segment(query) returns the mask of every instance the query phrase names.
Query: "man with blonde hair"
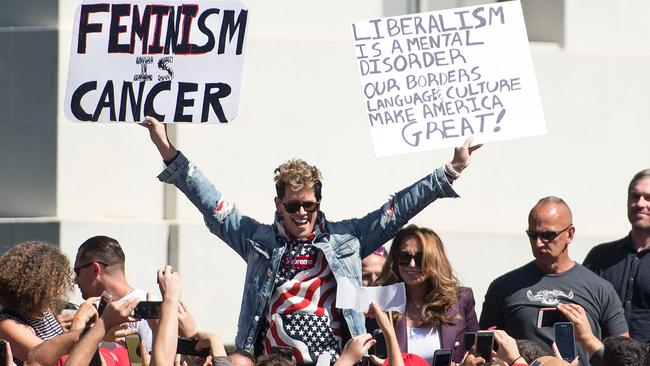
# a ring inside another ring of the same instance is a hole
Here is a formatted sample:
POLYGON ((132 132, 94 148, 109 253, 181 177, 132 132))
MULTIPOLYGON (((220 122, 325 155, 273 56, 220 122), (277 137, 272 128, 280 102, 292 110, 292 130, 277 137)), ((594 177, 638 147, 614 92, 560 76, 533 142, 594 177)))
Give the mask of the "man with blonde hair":
POLYGON ((173 184, 185 194, 201 212, 210 231, 219 237, 247 262, 245 286, 235 343, 239 349, 248 352, 255 346, 255 353, 286 352, 292 354, 297 364, 314 364, 321 354, 330 353, 335 359, 342 349, 342 340, 349 333, 353 336, 365 333, 363 314, 350 309, 338 310, 335 305, 337 280, 346 278, 361 287, 361 259, 392 238, 399 228, 437 198, 458 196, 449 184, 468 166, 471 152, 479 146, 470 147, 471 138, 456 150, 452 161, 394 195, 386 204, 361 218, 329 223, 320 209, 322 181, 317 168, 297 159, 283 164, 275 170, 275 183, 277 196, 275 200, 275 222, 271 225, 264 224, 244 215, 218 191, 199 169, 171 144, 161 123, 149 117, 144 124, 167 167, 159 176, 160 181, 173 184))

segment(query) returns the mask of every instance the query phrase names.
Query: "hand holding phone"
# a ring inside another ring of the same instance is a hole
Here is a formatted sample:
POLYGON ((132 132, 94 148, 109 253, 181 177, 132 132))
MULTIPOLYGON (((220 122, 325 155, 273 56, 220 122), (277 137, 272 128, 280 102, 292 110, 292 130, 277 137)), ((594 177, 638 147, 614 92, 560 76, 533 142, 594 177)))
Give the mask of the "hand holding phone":
POLYGON ((494 332, 494 350, 496 354, 495 357, 509 364, 519 359, 521 356, 516 340, 505 332, 504 330, 498 330, 497 328, 494 332))
POLYGON ((97 307, 97 312, 100 317, 108 303, 112 301, 112 295, 106 291, 103 291, 101 297, 100 301, 97 307))
POLYGON ((160 319, 160 312, 162 301, 142 301, 138 303, 133 312, 133 317, 141 319, 160 319))
POLYGON ((491 361, 492 356, 492 352, 494 341, 494 335, 492 331, 477 331, 476 334, 476 354, 484 359, 486 363, 491 361))
POLYGON ((191 339, 180 337, 178 337, 177 343, 177 347, 176 354, 195 356, 204 357, 210 356, 210 348, 204 348, 196 351, 196 346, 199 341, 198 339, 191 339))
POLYGON ((565 360, 569 362, 573 361, 576 357, 574 330, 573 323, 569 322, 558 322, 554 324, 555 340, 556 345, 561 357, 565 360))
POLYGON ((0 339, 0 364, 2 364, 11 365, 11 364, 7 358, 7 350, 8 342, 5 340, 0 339))
POLYGON ((439 349, 434 351, 432 366, 450 366, 452 357, 452 353, 451 349, 439 349))
POLYGON ((476 338, 476 332, 466 332, 464 335, 464 342, 463 340, 464 351, 468 352, 469 351, 474 347, 476 338))
POLYGON ((555 323, 560 322, 568 322, 568 319, 556 308, 542 308, 538 310, 537 325, 538 328, 553 327, 555 323))
POLYGON ((369 349, 368 353, 382 359, 387 359, 387 349, 385 337, 381 329, 377 329, 373 331, 373 337, 376 341, 375 345, 374 345, 369 349))

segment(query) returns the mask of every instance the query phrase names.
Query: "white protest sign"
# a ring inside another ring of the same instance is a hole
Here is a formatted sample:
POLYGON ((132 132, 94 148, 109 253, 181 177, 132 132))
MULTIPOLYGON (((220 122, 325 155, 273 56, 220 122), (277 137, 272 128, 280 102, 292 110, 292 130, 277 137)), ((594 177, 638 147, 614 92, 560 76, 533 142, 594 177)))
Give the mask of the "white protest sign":
POLYGON ((385 311, 397 311, 404 314, 406 303, 406 295, 404 283, 402 282, 386 286, 361 287, 357 287, 348 279, 343 277, 337 280, 337 286, 336 307, 340 309, 352 309, 361 312, 367 312, 370 308, 371 302, 375 302, 379 307, 385 311))
POLYGON ((127 122, 142 121, 145 116, 152 116, 163 122, 216 122, 225 123, 234 119, 238 114, 243 64, 245 35, 248 12, 241 2, 234 0, 219 1, 211 0, 188 3, 166 0, 147 1, 143 0, 119 1, 83 0, 75 14, 64 109, 66 117, 75 122, 127 122))
POLYGON ((380 157, 405 153, 458 146, 470 135, 475 135, 475 143, 503 140, 545 134, 546 130, 521 7, 517 0, 492 4, 355 22, 352 26, 355 53, 376 155, 380 157))

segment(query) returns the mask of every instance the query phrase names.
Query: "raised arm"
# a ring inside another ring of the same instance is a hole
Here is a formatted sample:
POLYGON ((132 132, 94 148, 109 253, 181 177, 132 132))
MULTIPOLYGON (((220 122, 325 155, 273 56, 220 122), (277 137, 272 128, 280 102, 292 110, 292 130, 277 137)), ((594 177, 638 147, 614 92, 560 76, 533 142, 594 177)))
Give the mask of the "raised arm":
POLYGON ((177 272, 173 272, 172 266, 166 265, 163 269, 159 270, 157 274, 159 287, 163 298, 159 323, 152 350, 151 366, 166 366, 174 364, 174 360, 176 353, 178 334, 178 307, 180 302, 181 282, 181 275, 177 272))
POLYGON ((29 326, 12 319, 5 319, 0 322, 0 339, 3 339, 11 343, 13 357, 19 360, 26 361, 29 351, 44 341, 36 335, 33 329, 29 326))
POLYGON ((75 343, 79 341, 82 332, 86 325, 94 321, 97 317, 97 310, 92 304, 99 300, 99 297, 91 297, 82 303, 77 311, 73 316, 69 332, 49 339, 41 343, 32 349, 29 354, 26 365, 30 366, 49 365, 57 363, 62 355, 69 354, 75 343))
POLYGON ((450 164, 454 171, 459 174, 469 166, 471 155, 475 150, 479 149, 483 145, 476 145, 472 146, 473 137, 469 137, 462 145, 454 149, 454 155, 450 164))
POLYGON ((0 347, 4 347, 4 359, 0 359, 0 362, 4 362, 4 365, 9 366, 13 366, 15 365, 13 361, 13 355, 11 347, 9 342, 5 342, 2 344, 0 344, 0 347))
POLYGON ((378 247, 393 237, 397 231, 411 219, 438 198, 449 197, 459 197, 451 186, 451 182, 459 177, 461 172, 465 170, 470 162, 471 154, 481 146, 470 146, 473 138, 468 138, 462 146, 455 148, 452 160, 408 187, 401 190, 394 195, 383 206, 361 218, 345 221, 341 224, 349 225, 359 238, 362 245, 361 256, 365 257, 378 247))
POLYGON ((193 338, 199 331, 196 322, 191 313, 188 306, 185 302, 181 300, 178 309, 179 335, 183 337, 189 338, 193 338))
POLYGON ((230 364, 222 339, 218 336, 212 333, 206 332, 199 332, 195 334, 195 338, 199 340, 195 348, 198 351, 205 348, 210 348, 210 354, 213 360, 213 364, 215 364, 217 359, 219 359, 219 365, 230 364))
POLYGON ((146 117, 145 121, 139 124, 148 129, 150 137, 152 141, 158 150, 163 160, 169 163, 175 158, 178 153, 176 149, 171 143, 168 138, 165 125, 152 117, 146 117))
POLYGON ((77 311, 74 315, 72 319, 70 330, 80 330, 84 329, 86 325, 93 322, 98 316, 97 310, 94 305, 96 303, 100 300, 100 297, 90 297, 82 303, 77 311))
POLYGON ((38 366, 55 365, 63 355, 68 354, 74 345, 81 337, 82 330, 72 330, 68 332, 49 339, 42 342, 33 348, 29 353, 25 366, 38 366))
MULTIPOLYGON (((241 214, 236 205, 225 197, 194 163, 190 162, 186 156, 175 148, 168 139, 164 125, 153 118, 147 117, 145 121, 140 124, 149 130, 150 137, 168 167, 157 177, 160 181, 174 185, 185 195, 200 212, 204 218, 205 223, 211 232, 220 238, 243 258, 247 258, 250 248, 249 239, 259 232, 260 224, 253 219, 241 214)), ((269 235, 272 235, 271 230, 269 225, 269 235)))
POLYGON ((124 322, 136 320, 130 316, 130 315, 135 308, 139 300, 136 298, 123 302, 112 302, 106 306, 102 314, 94 324, 81 338, 77 344, 75 344, 69 357, 63 366, 85 366, 89 364, 98 348, 101 341, 109 330, 124 322))
POLYGON ((374 302, 372 304, 372 308, 377 318, 377 323, 383 332, 386 342, 388 361, 389 359, 388 366, 404 366, 404 362, 395 331, 386 313, 374 302))
POLYGON ((501 330, 494 330, 494 340, 498 345, 498 349, 495 355, 499 359, 505 362, 509 365, 513 365, 517 362, 522 362, 526 364, 518 349, 517 345, 516 340, 508 335, 505 331, 501 330))
POLYGON ((580 305, 571 303, 565 304, 559 303, 556 308, 570 321, 574 324, 575 338, 584 348, 586 350, 590 357, 600 349, 604 347, 603 343, 594 335, 584 309, 580 305))
POLYGON ((335 363, 334 366, 352 366, 360 362, 370 347, 376 343, 370 334, 361 334, 351 338, 345 345, 341 355, 335 363))

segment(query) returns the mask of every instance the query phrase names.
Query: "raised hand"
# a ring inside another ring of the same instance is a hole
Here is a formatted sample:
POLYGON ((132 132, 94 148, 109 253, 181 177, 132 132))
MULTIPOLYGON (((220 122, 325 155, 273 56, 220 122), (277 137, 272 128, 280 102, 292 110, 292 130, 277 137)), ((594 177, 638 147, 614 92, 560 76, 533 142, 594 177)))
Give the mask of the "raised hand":
POLYGON ((73 310, 64 309, 60 314, 56 316, 56 320, 59 322, 65 333, 66 332, 70 331, 72 320, 76 312, 73 310))
POLYGON ((577 304, 570 303, 566 304, 557 304, 557 308, 569 321, 573 322, 576 340, 581 343, 590 355, 604 345, 593 333, 584 308, 577 304))
POLYGON ((376 342, 370 334, 362 334, 357 336, 353 337, 346 343, 342 352, 338 360, 336 361, 335 366, 351 366, 359 362, 362 358, 367 352, 369 348, 373 346, 376 342))
POLYGON ((13 355, 11 347, 9 342, 8 341, 3 344, 0 344, 0 347, 4 347, 4 352, 5 358, 4 360, 0 360, 0 362, 4 362, 4 365, 11 366, 15 366, 15 364, 13 361, 13 355))
POLYGON ((167 265, 162 269, 157 271, 157 275, 159 287, 163 298, 163 301, 167 300, 171 300, 178 303, 180 301, 181 285, 181 277, 179 273, 173 271, 172 265, 167 265))
POLYGON ((102 313, 101 318, 105 325, 106 329, 111 329, 119 326, 123 323, 136 321, 137 319, 133 318, 131 314, 140 300, 135 298, 122 302, 114 301, 108 304, 102 313))
POLYGON ((494 339, 498 346, 498 352, 496 353, 496 357, 501 360, 511 365, 513 362, 521 357, 517 345, 516 340, 510 336, 503 330, 494 330, 494 339))
POLYGON ((451 164, 452 168, 458 173, 460 173, 469 165, 470 161, 471 154, 483 145, 470 146, 473 140, 471 135, 461 146, 454 149, 454 155, 451 164))
POLYGON ((177 154, 177 151, 168 138, 166 131, 166 126, 154 118, 152 117, 146 117, 144 121, 138 124, 148 129, 150 137, 152 141, 157 148, 164 161, 171 162, 177 154))
POLYGON ((189 338, 193 338, 197 334, 198 330, 197 324, 190 311, 188 305, 184 301, 180 301, 178 308, 179 335, 185 337, 189 338))
POLYGON ((460 366, 478 366, 483 365, 487 362, 480 356, 478 356, 471 353, 466 353, 466 355, 465 356, 460 364, 460 366))
POLYGON ((198 340, 197 344, 195 348, 198 351, 205 348, 211 348, 211 356, 227 356, 225 349, 224 344, 221 338, 214 334, 207 332, 199 332, 194 336, 198 340))
POLYGON ((93 321, 98 317, 98 313, 96 308, 94 304, 100 300, 100 297, 91 297, 82 302, 79 308, 74 315, 71 323, 70 330, 77 330, 82 329, 89 323, 93 321))

